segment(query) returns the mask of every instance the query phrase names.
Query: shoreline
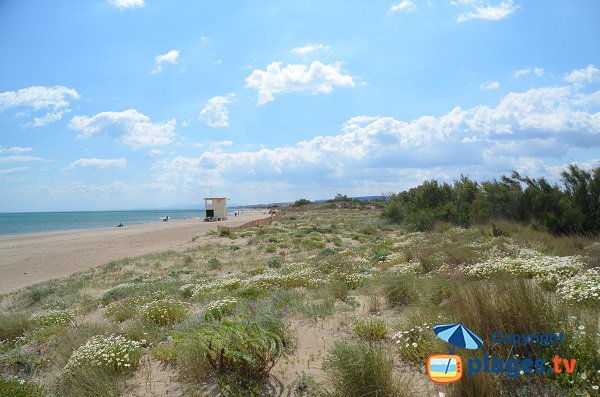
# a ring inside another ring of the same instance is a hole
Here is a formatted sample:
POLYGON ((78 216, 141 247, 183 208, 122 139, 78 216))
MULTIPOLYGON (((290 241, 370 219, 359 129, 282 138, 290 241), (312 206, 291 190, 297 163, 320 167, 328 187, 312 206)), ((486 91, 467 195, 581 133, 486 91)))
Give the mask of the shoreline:
MULTIPOLYGON (((77 232, 84 231, 108 229, 116 228, 116 224, 109 226, 101 226, 85 227, 71 228, 36 231, 32 231, 17 233, 0 233, 0 239, 8 237, 30 236, 37 235, 55 233, 77 232)), ((135 210, 130 211, 124 210, 122 211, 69 211, 39 212, 26 212, 4 213, 0 212, 0 215, 6 214, 57 213, 100 212, 135 212, 135 210)), ((125 227, 129 227, 152 224, 163 223, 160 219, 156 219, 152 220, 147 220, 123 224, 125 227)), ((169 219, 169 222, 194 221, 203 221, 203 217, 197 216, 199 217, 193 217, 169 219)), ((267 211, 260 208, 245 208, 239 216, 257 213, 267 211)), ((239 219, 233 215, 227 221, 239 219)), ((193 211, 191 210, 174 210, 177 211, 193 211)), ((160 211, 158 210, 148 210, 151 211, 160 211)))
POLYGON ((0 236, 0 279, 0 294, 10 293, 25 287, 45 281, 65 277, 80 271, 96 267, 114 260, 172 250, 180 251, 200 244, 211 238, 205 233, 217 229, 217 225, 237 226, 246 222, 269 217, 261 211, 249 211, 237 217, 229 217, 227 221, 215 222, 207 222, 197 219, 181 219, 165 222, 134 224, 120 228, 115 227, 103 228, 54 231, 0 236))

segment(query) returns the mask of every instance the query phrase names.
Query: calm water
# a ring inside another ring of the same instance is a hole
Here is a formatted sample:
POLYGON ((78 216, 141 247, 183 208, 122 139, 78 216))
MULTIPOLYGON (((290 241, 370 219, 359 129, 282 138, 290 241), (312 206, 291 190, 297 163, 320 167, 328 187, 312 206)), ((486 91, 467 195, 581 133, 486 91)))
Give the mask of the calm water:
POLYGON ((162 217, 169 216, 171 220, 186 219, 204 219, 204 210, 162 210, 140 211, 103 211, 69 212, 47 212, 25 213, 0 213, 0 235, 29 233, 78 229, 83 229, 109 227, 114 227, 120 223, 126 225, 161 222, 162 217))

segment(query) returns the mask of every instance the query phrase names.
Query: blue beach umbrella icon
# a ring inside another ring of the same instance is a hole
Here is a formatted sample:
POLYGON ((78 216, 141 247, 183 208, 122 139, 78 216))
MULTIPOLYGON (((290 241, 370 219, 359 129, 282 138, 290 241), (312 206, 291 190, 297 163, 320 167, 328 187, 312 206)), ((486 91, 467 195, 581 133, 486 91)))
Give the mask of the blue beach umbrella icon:
POLYGON ((470 349, 477 349, 482 346, 483 342, 481 338, 465 327, 461 324, 441 324, 434 326, 433 330, 437 337, 455 346, 470 349))

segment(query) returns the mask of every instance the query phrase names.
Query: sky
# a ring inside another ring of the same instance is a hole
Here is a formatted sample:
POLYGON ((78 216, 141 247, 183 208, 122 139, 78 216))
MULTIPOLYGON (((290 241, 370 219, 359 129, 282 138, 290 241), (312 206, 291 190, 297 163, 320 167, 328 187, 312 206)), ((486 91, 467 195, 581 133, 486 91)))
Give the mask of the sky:
POLYGON ((497 178, 514 171, 559 182, 561 169, 572 162, 589 169, 600 162, 600 5, 599 1, 453 0, 343 0, 180 1, 176 0, 88 0, 66 1, 0 0, 0 212, 136 209, 203 206, 202 196, 227 196, 235 205, 292 201, 299 198, 328 199, 337 193, 360 196, 402 191, 429 179, 450 182, 464 174, 476 180, 497 178))

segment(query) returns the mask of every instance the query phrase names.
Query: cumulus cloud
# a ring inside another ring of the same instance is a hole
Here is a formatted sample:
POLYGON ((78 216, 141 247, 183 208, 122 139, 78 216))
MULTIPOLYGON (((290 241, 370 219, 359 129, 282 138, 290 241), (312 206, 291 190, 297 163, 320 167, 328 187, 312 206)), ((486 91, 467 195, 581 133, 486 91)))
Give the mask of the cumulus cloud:
POLYGON ((600 70, 594 65, 590 64, 585 68, 572 71, 565 76, 565 81, 578 85, 582 85, 589 84, 600 81, 600 70))
POLYGON ((399 3, 391 6, 388 12, 388 14, 392 14, 397 12, 402 11, 408 12, 416 10, 416 5, 410 0, 403 0, 399 3))
POLYGON ((330 46, 322 44, 317 44, 309 43, 305 45, 305 46, 292 49, 291 52, 292 52, 298 55, 305 55, 321 50, 325 50, 330 49, 330 46))
POLYGON ((162 64, 165 63, 176 64, 178 58, 180 54, 180 50, 171 50, 165 54, 159 55, 155 57, 155 69, 150 72, 154 74, 159 73, 162 71, 162 64))
POLYGON ((171 143, 175 133, 176 121, 173 119, 163 122, 152 122, 149 117, 141 113, 134 109, 130 109, 120 112, 102 112, 92 116, 76 116, 72 118, 69 124, 69 128, 79 132, 81 137, 89 137, 104 133, 117 137, 124 143, 137 147, 163 145, 171 143))
POLYGON ((91 168, 102 169, 110 167, 118 167, 122 168, 126 166, 127 163, 125 158, 111 159, 89 158, 81 158, 74 161, 67 167, 63 170, 69 171, 79 167, 84 168, 91 168))
POLYGON ((486 90, 494 90, 499 88, 500 87, 500 83, 497 81, 491 81, 483 83, 480 86, 481 89, 486 90))
POLYGON ((120 9, 135 8, 139 8, 144 6, 144 0, 109 0, 109 4, 110 4, 120 9))
POLYGON ((12 109, 16 109, 24 111, 28 116, 30 112, 34 112, 47 111, 43 115, 35 117, 33 122, 24 125, 29 126, 39 127, 62 119, 63 115, 70 111, 70 100, 80 98, 79 93, 74 89, 61 86, 48 87, 42 86, 31 86, 33 87, 23 88, 16 91, 8 91, 0 93, 0 113, 12 109))
POLYGON ((473 1, 468 3, 473 3, 473 10, 471 11, 459 14, 456 18, 458 22, 463 22, 474 19, 489 20, 494 21, 504 19, 518 9, 520 6, 515 5, 512 0, 505 0, 496 5, 491 5, 486 2, 480 1, 473 1))
POLYGON ((256 69, 246 78, 246 87, 258 90, 258 106, 263 105, 275 99, 275 94, 292 92, 329 93, 336 87, 354 87, 356 84, 353 77, 342 72, 340 63, 324 64, 318 61, 314 61, 309 66, 302 64, 290 64, 282 68, 282 62, 274 62, 267 66, 266 70, 256 69))
POLYGON ((571 86, 534 88, 523 92, 510 92, 494 107, 481 105, 466 109, 456 107, 441 116, 425 115, 409 121, 377 116, 359 116, 349 119, 336 135, 318 136, 289 146, 236 151, 208 150, 195 157, 178 156, 158 162, 162 182, 171 181, 192 192, 210 184, 217 186, 238 186, 243 196, 255 184, 261 184, 265 193, 271 190, 278 195, 314 189, 320 197, 326 197, 340 187, 358 190, 368 187, 380 191, 390 184, 395 184, 394 190, 401 188, 398 184, 402 176, 416 184, 415 175, 426 177, 458 177, 467 167, 471 176, 492 177, 515 169, 542 172, 549 159, 559 160, 572 151, 581 148, 600 148, 600 95, 596 93, 583 94, 571 86), (327 186, 332 192, 323 192, 323 186, 327 186))
POLYGON ((229 114, 227 106, 231 101, 235 94, 229 94, 226 96, 216 96, 208 100, 205 106, 201 111, 199 117, 208 125, 212 127, 227 127, 229 124, 229 114))

